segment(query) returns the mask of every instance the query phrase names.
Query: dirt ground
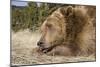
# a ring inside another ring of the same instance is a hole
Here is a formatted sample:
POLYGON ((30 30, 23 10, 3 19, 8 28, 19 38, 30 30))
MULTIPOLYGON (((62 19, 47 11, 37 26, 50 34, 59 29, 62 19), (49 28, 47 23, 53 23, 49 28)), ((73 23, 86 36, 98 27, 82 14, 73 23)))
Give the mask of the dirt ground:
POLYGON ((92 56, 86 57, 80 57, 82 56, 73 57, 59 56, 49 56, 44 54, 40 54, 35 51, 35 50, 37 47, 37 45, 36 44, 39 39, 41 35, 37 32, 31 32, 28 30, 23 30, 25 31, 20 31, 16 33, 12 32, 12 36, 11 41, 12 42, 11 47, 11 64, 14 65, 24 65, 37 64, 41 64, 56 63, 63 63, 67 62, 65 63, 69 62, 73 62, 88 61, 95 61, 95 57, 91 55, 92 56))

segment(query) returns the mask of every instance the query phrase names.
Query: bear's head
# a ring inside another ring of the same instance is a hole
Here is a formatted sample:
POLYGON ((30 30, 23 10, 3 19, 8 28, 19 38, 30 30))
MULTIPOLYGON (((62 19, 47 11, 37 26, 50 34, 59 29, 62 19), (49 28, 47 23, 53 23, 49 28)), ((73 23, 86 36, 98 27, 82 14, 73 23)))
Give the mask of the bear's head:
POLYGON ((67 6, 69 7, 61 7, 56 10, 48 17, 47 18, 42 25, 41 28, 42 35, 40 39, 37 44, 38 45, 40 50, 44 53, 50 52, 51 50, 57 46, 62 45, 67 45, 67 46, 72 48, 76 48, 77 44, 75 40, 77 40, 77 36, 79 32, 80 33, 87 21, 87 18, 85 13, 79 8, 75 8, 71 6, 67 6))

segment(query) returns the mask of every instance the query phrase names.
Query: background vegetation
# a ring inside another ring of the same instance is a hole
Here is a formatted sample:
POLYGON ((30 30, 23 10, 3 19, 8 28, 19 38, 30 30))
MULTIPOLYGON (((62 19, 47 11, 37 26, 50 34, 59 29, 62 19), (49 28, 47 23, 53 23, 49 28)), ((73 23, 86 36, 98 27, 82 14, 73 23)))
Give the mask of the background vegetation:
POLYGON ((12 15, 12 20, 11 27, 12 25, 12 30, 16 32, 20 30, 28 29, 32 31, 33 31, 37 30, 46 18, 46 17, 52 13, 53 11, 62 6, 69 6, 65 4, 61 4, 47 3, 40 3, 32 2, 28 2, 28 6, 18 6, 12 5, 12 11, 11 9, 12 13, 11 11, 12 15))

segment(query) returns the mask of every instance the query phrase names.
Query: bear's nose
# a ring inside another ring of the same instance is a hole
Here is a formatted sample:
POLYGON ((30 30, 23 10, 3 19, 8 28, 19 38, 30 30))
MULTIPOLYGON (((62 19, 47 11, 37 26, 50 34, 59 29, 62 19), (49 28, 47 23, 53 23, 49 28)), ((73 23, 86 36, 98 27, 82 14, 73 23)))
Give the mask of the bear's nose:
POLYGON ((38 46, 43 47, 43 44, 45 44, 41 41, 40 40, 37 44, 38 46))

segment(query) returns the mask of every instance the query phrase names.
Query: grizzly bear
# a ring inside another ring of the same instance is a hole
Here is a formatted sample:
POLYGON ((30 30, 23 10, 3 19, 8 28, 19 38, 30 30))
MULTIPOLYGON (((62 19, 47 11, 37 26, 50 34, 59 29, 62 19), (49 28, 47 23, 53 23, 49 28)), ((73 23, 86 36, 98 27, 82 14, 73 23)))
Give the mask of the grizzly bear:
POLYGON ((95 57, 95 27, 93 25, 93 21, 92 23, 91 19, 88 14, 86 9, 82 7, 83 8, 79 7, 76 7, 68 6, 66 7, 61 7, 56 10, 49 16, 48 16, 44 22, 41 27, 41 31, 42 35, 40 39, 37 44, 39 48, 39 51, 45 54, 50 55, 55 55, 72 56, 81 56, 79 55, 85 56, 94 55, 95 57))

